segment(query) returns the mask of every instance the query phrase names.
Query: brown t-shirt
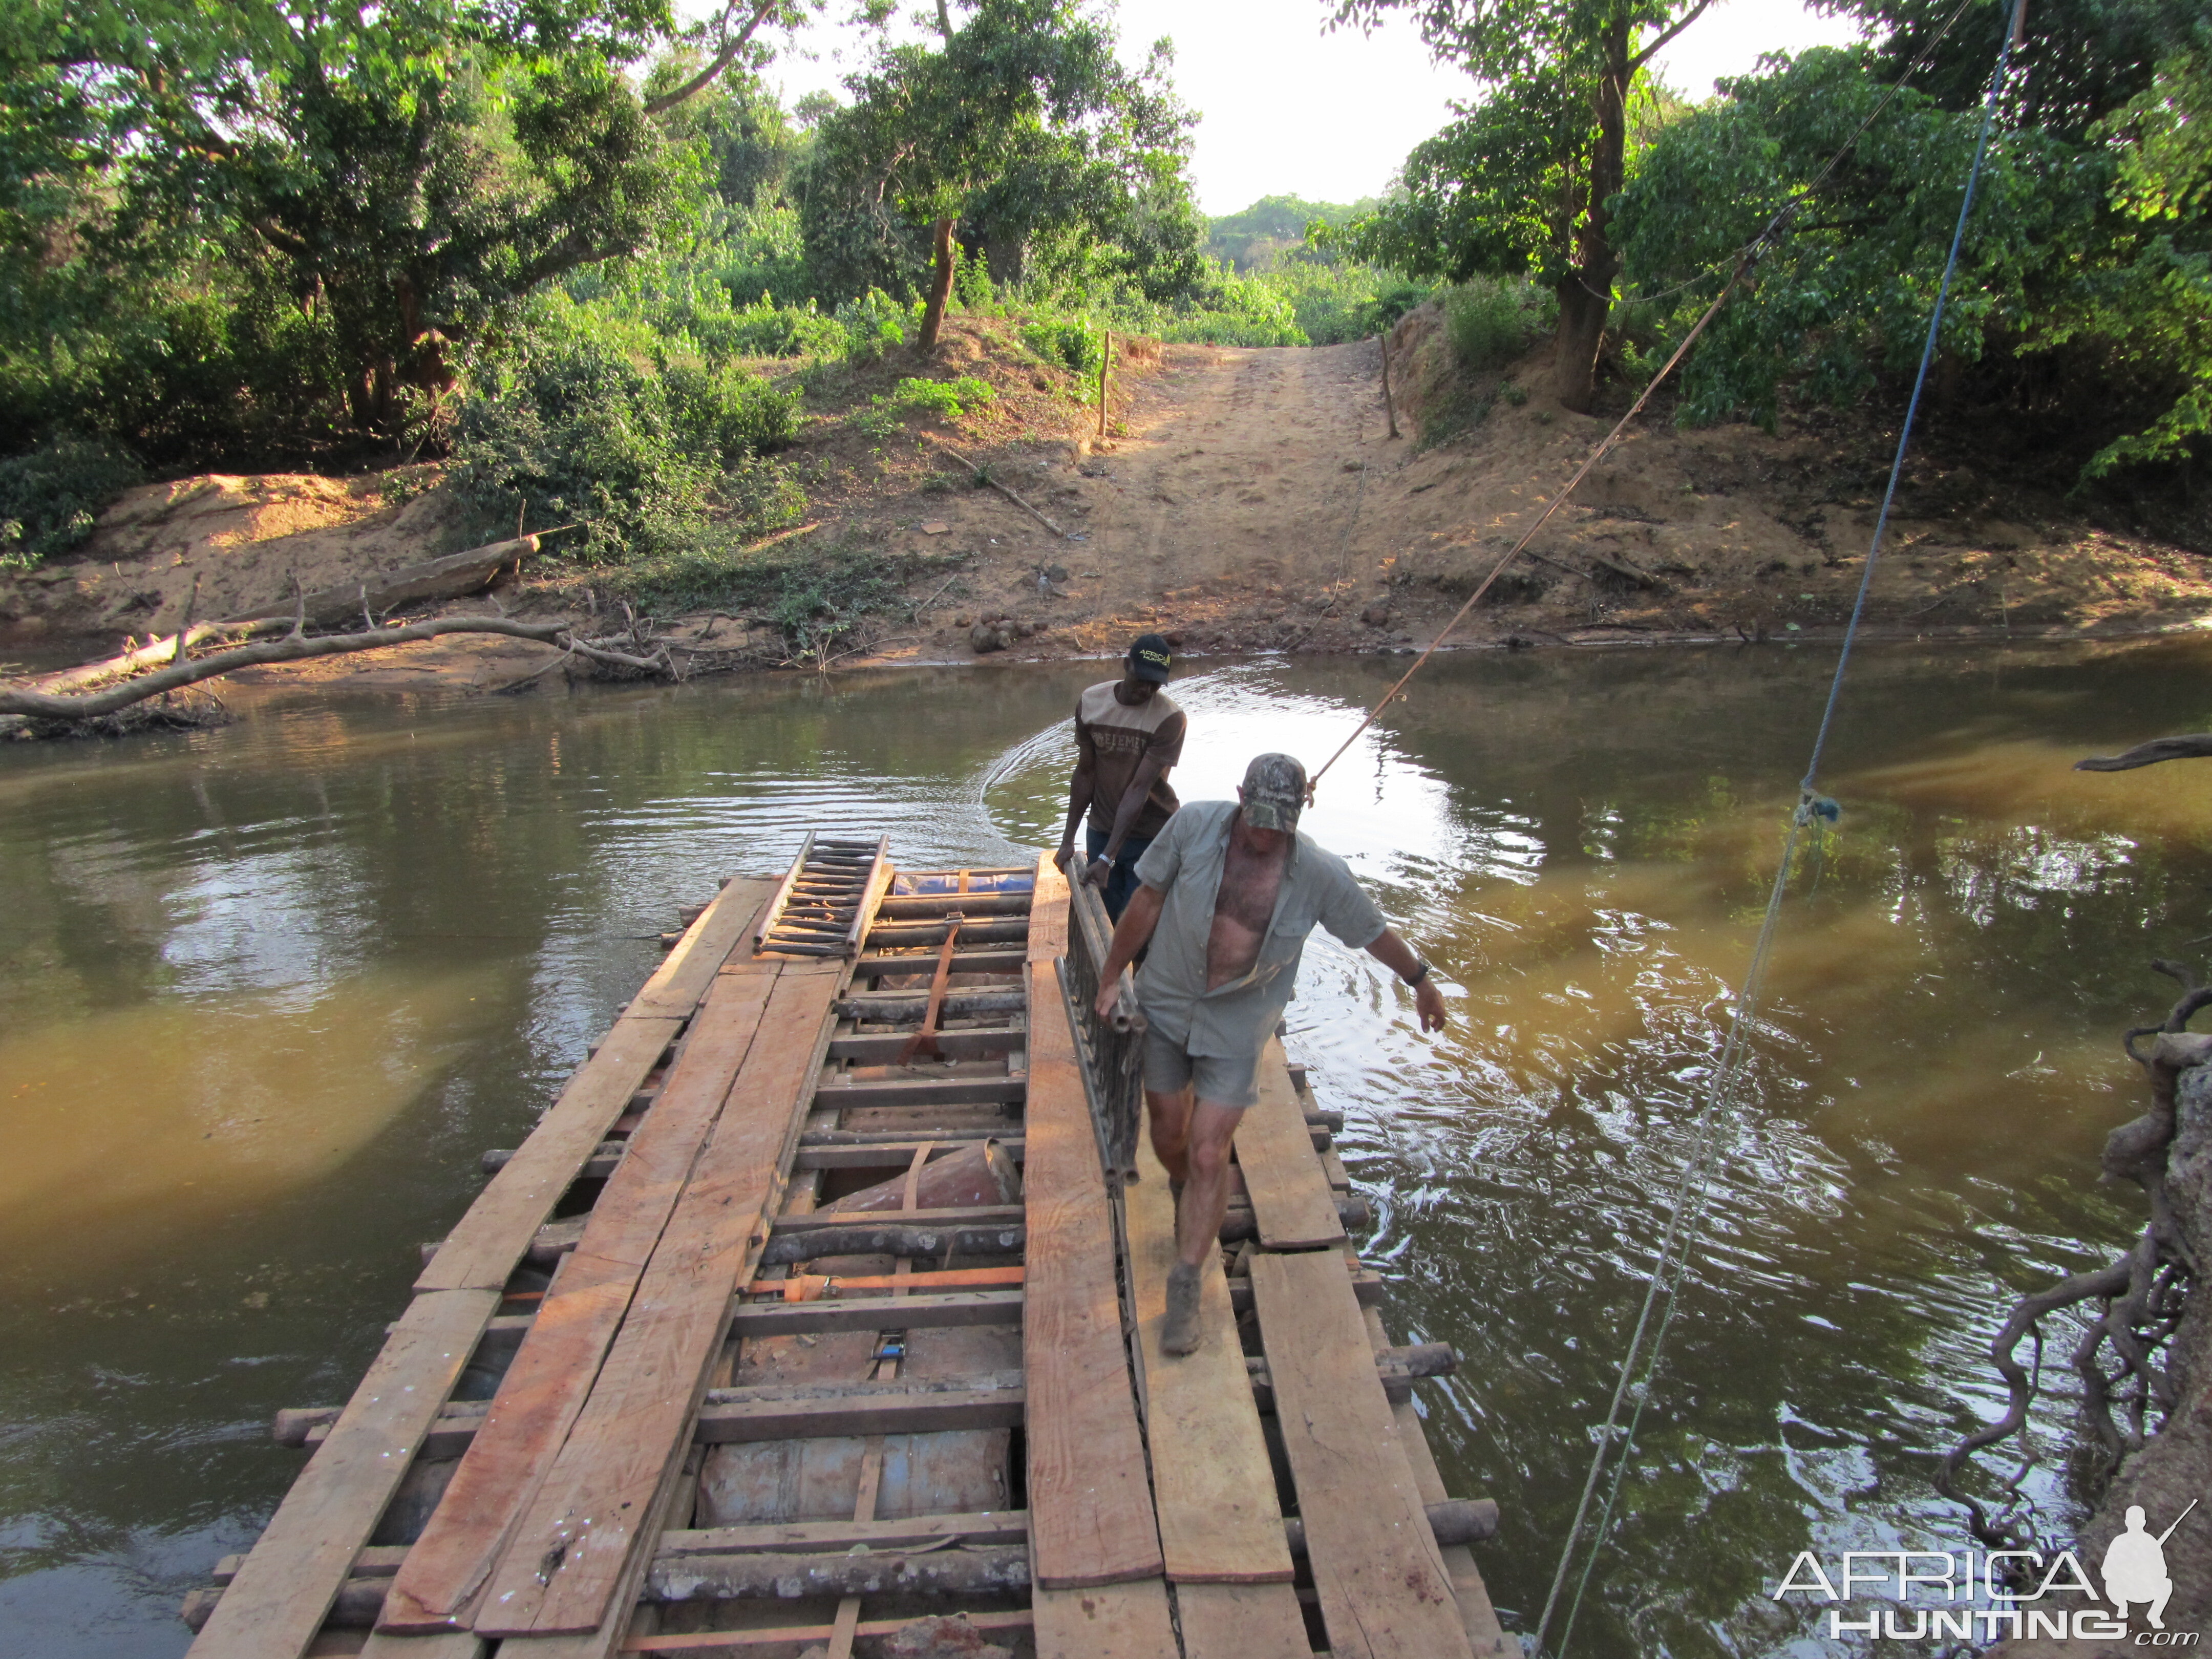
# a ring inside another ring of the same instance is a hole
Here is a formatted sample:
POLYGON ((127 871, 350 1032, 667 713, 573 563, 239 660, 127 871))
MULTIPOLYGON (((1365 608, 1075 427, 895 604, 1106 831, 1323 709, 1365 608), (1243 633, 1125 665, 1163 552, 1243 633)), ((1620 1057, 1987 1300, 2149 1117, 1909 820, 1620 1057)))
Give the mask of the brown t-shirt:
MULTIPOLYGON (((1152 755, 1170 768, 1179 760, 1187 726, 1186 715, 1163 690, 1139 706, 1123 705, 1115 696, 1118 680, 1088 687, 1080 696, 1074 721, 1080 757, 1092 764, 1094 786, 1087 821, 1091 829, 1110 836, 1117 811, 1143 758, 1152 755)), ((1131 840, 1145 841, 1156 836, 1181 804, 1163 775, 1153 781, 1147 799, 1129 833, 1131 840)))

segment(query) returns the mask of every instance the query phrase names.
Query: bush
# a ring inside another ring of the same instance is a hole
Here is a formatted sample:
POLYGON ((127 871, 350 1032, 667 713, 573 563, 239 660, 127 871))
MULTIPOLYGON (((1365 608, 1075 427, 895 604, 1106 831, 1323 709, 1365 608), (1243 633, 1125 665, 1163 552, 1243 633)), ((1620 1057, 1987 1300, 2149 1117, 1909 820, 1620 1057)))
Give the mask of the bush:
POLYGON ((847 331, 847 353, 854 362, 872 362, 890 347, 904 343, 909 326, 918 326, 921 307, 896 301, 878 289, 870 289, 864 295, 838 306, 835 319, 847 331))
POLYGON ((932 414, 945 419, 957 419, 965 409, 987 405, 994 401, 995 392, 988 382, 975 377, 963 377, 945 383, 910 377, 898 381, 888 402, 903 413, 932 414))
POLYGON ((847 329, 836 318, 821 313, 811 298, 802 306, 778 305, 765 293, 758 302, 735 313, 731 337, 733 351, 749 356, 836 358, 848 356, 851 340, 847 329))
POLYGON ((123 490, 143 478, 143 471, 131 457, 97 441, 62 438, 26 454, 0 460, 0 567, 31 568, 46 558, 75 548, 89 537, 99 513, 123 490))
POLYGON ((1443 301, 1446 331, 1461 366, 1470 370, 1500 369, 1516 359, 1550 324, 1546 311, 1556 314, 1556 297, 1525 282, 1477 279, 1449 290, 1443 301))
POLYGON ((1312 344, 1333 344, 1367 338, 1385 330, 1427 297, 1429 288, 1370 265, 1328 263, 1321 259, 1288 258, 1252 280, 1289 301, 1295 325, 1312 344))
POLYGON ((1043 316, 1024 325, 1021 336, 1024 344, 1040 358, 1080 377, 1096 378, 1103 356, 1103 331, 1098 325, 1086 319, 1043 316))
POLYGON ((666 342, 558 298, 540 308, 514 362, 494 368, 461 411, 451 475, 457 493, 486 520, 510 521, 519 506, 532 523, 581 520, 589 529, 568 551, 586 562, 620 562, 696 544, 715 522, 733 517, 725 481, 732 472, 753 481, 736 489, 738 498, 760 500, 759 475, 744 464, 787 443, 796 419, 796 398, 734 367, 681 356, 658 365, 647 349, 666 342))

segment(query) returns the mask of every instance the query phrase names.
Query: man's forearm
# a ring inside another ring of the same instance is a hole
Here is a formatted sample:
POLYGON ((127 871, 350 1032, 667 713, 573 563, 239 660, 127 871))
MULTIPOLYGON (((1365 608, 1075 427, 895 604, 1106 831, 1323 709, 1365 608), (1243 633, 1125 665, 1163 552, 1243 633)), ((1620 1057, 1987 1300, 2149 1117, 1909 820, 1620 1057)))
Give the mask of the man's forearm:
POLYGON ((1410 981, 1421 967, 1419 959, 1407 945, 1391 930, 1387 929, 1366 948, 1369 953, 1403 980, 1410 981))
POLYGON ((1114 861, 1150 799, 1151 787, 1165 769, 1152 761, 1143 761, 1118 802, 1109 838, 1099 856, 1109 862, 1114 861))

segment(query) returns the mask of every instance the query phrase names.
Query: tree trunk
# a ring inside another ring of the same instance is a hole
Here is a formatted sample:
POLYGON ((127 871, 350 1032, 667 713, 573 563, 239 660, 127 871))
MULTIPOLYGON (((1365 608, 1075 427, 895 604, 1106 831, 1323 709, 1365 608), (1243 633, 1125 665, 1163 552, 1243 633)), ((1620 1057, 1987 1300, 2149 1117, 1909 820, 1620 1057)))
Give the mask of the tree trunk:
POLYGON ((952 288, 955 265, 954 239, 955 219, 945 216, 935 222, 933 239, 933 265, 931 289, 921 326, 920 350, 926 355, 935 350, 952 288))
POLYGON ((1625 184, 1626 98, 1633 70, 1631 55, 1632 32, 1625 10, 1607 26, 1602 41, 1606 64, 1597 90, 1598 131, 1590 160, 1586 209, 1577 240, 1577 261, 1560 287, 1560 313, 1554 362, 1555 391, 1565 408, 1587 413, 1595 401, 1597 363, 1620 262, 1609 240, 1609 203, 1625 184))

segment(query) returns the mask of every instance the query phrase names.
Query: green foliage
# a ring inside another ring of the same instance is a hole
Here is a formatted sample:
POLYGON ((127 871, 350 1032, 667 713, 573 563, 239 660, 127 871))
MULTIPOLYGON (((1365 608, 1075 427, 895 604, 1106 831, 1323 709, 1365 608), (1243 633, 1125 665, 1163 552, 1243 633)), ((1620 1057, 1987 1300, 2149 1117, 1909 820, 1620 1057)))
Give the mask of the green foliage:
POLYGON ((557 298, 540 304, 513 356, 489 369, 480 393, 465 405, 454 447, 451 478, 460 498, 488 520, 505 520, 520 509, 536 523, 582 521, 587 529, 563 545, 568 556, 592 564, 672 552, 706 538, 714 523, 741 535, 756 533, 793 515, 790 493, 757 459, 787 441, 796 417, 796 398, 734 367, 672 349, 666 338, 557 298))
POLYGON ((920 306, 895 301, 878 289, 870 289, 865 295, 838 306, 835 320, 846 332, 848 354, 854 362, 868 362, 880 356, 886 349, 903 343, 908 329, 918 325, 920 306))
POLYGON ((1556 302, 1547 292, 1528 283, 1477 278, 1448 290, 1443 306, 1447 334, 1458 362, 1470 371, 1502 368, 1518 358, 1555 320, 1556 302))
POLYGON ((1024 324, 1020 335, 1024 343, 1038 356, 1085 380, 1096 380, 1103 356, 1103 330, 1091 319, 1040 316, 1024 324))
POLYGON ((963 377, 946 382, 909 377, 900 380, 887 400, 890 406, 905 414, 932 416, 943 419, 958 419, 967 409, 986 406, 994 401, 995 394, 988 382, 974 377, 963 377))
POLYGON ((1206 252, 1244 274, 1273 268, 1280 258, 1307 244, 1309 228, 1316 223, 1336 228, 1374 213, 1380 203, 1370 198, 1349 205, 1308 202, 1296 195, 1264 197, 1241 212, 1207 219, 1206 252))
POLYGON ((28 453, 0 461, 0 568, 28 568, 81 544, 92 532, 98 514, 125 489, 143 479, 143 473, 131 458, 101 443, 77 438, 54 441, 28 453))
POLYGON ((1120 64, 1111 28, 1072 0, 963 0, 966 16, 940 42, 882 45, 870 65, 848 80, 855 102, 823 114, 799 192, 808 255, 821 281, 847 293, 873 286, 909 295, 922 289, 929 261, 928 228, 940 218, 956 222, 964 241, 982 247, 996 282, 1075 287, 1120 272, 1154 291, 1193 251, 1198 234, 1181 173, 1191 118, 1168 90, 1165 43, 1134 73, 1120 64))
POLYGON ((1429 296, 1430 286, 1370 265, 1294 257, 1283 258, 1253 280, 1289 301, 1296 329, 1311 343, 1321 346, 1367 338, 1389 328, 1429 296))
MULTIPOLYGON (((2200 55, 2183 54, 2083 143, 2045 128, 2001 128, 1995 137, 1939 347, 1949 362, 1981 365, 1986 386, 2012 399, 2015 420, 2039 396, 2045 418, 2082 447, 2089 473, 2184 453, 2212 424, 2212 219, 2194 112, 2212 106, 2200 55)), ((1907 374, 1919 354, 1979 118, 1907 88, 1863 136, 1822 204, 1801 215, 1706 334, 1685 368, 1681 417, 1699 422, 1742 416, 1771 423, 1785 387, 1807 398, 1842 404, 1864 395, 1880 374, 1907 374)), ((1666 129, 1619 204, 1618 230, 1638 288, 1661 295, 1648 349, 1623 354, 1638 374, 1680 337, 1741 246, 1790 191, 1810 180, 1882 95, 1867 52, 1814 51, 1770 73, 1729 82, 1727 98, 1666 129)))

